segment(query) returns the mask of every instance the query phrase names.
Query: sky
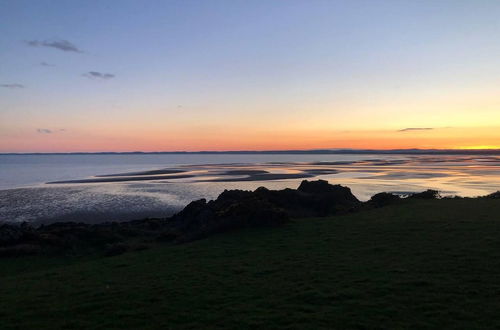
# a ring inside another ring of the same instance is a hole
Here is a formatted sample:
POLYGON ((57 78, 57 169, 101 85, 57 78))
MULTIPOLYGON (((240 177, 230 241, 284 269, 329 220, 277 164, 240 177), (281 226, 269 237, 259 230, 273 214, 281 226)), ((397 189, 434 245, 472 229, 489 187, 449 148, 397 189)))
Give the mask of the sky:
POLYGON ((0 152, 52 152, 258 150, 348 148, 378 149, 425 148, 451 149, 500 148, 500 0, 446 1, 271 0, 95 1, 0 0, 0 152))

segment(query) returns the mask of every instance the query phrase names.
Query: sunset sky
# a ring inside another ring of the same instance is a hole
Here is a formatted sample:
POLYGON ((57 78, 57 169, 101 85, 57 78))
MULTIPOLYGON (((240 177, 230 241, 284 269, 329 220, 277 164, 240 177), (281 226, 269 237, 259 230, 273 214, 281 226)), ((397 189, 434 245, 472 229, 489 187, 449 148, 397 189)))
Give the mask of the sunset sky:
POLYGON ((44 1, 0 0, 0 152, 259 150, 337 148, 500 148, 500 1, 408 1, 404 0, 384 1, 255 0, 249 1, 44 1))

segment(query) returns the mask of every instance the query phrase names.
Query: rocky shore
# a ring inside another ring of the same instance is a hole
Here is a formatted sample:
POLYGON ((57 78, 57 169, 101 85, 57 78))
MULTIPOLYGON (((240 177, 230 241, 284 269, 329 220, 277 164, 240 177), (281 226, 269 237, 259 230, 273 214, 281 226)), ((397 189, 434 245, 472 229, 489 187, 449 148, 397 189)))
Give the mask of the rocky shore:
MULTIPOLYGON (((34 227, 25 222, 19 225, 7 224, 0 225, 0 257, 58 253, 73 254, 82 254, 96 251, 108 255, 116 255, 127 251, 147 248, 149 244, 156 242, 184 243, 204 238, 219 233, 244 228, 255 227, 278 226, 285 224, 293 218, 310 217, 319 217, 356 212, 400 202, 404 198, 390 193, 381 193, 374 195, 368 202, 360 202, 351 192, 350 188, 337 185, 332 185, 323 180, 311 181, 304 180, 297 189, 271 190, 261 187, 253 191, 227 190, 220 194, 217 199, 208 202, 204 199, 193 201, 180 212, 171 217, 138 220, 126 222, 109 222, 97 224, 88 224, 69 222, 62 222, 34 227)), ((412 194, 405 198, 435 199, 440 197, 438 191, 429 190, 412 194)), ((483 198, 500 198, 500 192, 496 192, 483 198)))

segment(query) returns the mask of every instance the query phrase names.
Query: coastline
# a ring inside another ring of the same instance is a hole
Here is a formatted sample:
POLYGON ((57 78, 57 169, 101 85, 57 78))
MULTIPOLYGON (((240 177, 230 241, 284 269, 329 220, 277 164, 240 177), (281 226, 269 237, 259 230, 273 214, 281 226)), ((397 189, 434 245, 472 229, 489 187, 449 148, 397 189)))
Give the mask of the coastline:
POLYGON ((10 160, 0 164, 0 205, 0 221, 44 223, 71 220, 97 222, 131 220, 144 217, 165 217, 179 211, 191 201, 202 198, 214 199, 225 189, 254 190, 261 185, 274 190, 297 187, 302 179, 314 180, 320 179, 350 187, 357 198, 366 202, 372 195, 382 191, 404 194, 430 189, 439 190, 442 195, 472 197, 486 195, 495 191, 500 187, 499 165, 500 158, 495 156, 449 156, 341 155, 228 155, 209 156, 139 155, 134 156, 118 155, 78 156, 8 156, 10 160))
MULTIPOLYGON (((14 224, 0 224, 0 256, 16 256, 66 252, 82 246, 91 249, 104 250, 107 255, 120 254, 137 247, 129 247, 130 239, 135 241, 139 238, 144 243, 151 241, 159 241, 177 244, 193 241, 224 232, 259 227, 271 227, 285 224, 296 218, 323 217, 354 213, 401 203, 410 200, 429 200, 450 199, 446 197, 442 198, 436 190, 428 190, 403 196, 385 192, 374 195, 367 202, 361 202, 354 196, 349 188, 338 185, 333 185, 324 180, 310 181, 304 180, 297 189, 271 190, 261 187, 254 191, 234 190, 226 190, 215 199, 208 202, 204 199, 193 201, 182 210, 170 217, 116 222, 108 222, 92 224, 67 221, 34 227, 28 223, 14 224)), ((500 191, 488 195, 471 199, 485 199, 496 200, 500 199, 500 191)), ((451 199, 460 200, 465 198, 455 196, 451 199)))

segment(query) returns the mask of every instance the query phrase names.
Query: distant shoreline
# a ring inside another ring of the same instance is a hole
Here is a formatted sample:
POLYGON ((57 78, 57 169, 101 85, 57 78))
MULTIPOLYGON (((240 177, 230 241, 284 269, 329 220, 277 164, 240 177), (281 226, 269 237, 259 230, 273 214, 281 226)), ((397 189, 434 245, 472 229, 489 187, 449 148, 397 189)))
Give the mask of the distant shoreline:
POLYGON ((10 153, 0 153, 0 156, 7 155, 143 155, 174 154, 210 154, 214 155, 223 154, 237 155, 270 154, 274 155, 279 154, 310 154, 314 155, 337 154, 377 154, 400 155, 500 155, 500 149, 414 149, 393 149, 387 150, 365 149, 320 149, 316 150, 274 150, 252 151, 243 150, 239 151, 168 151, 146 152, 141 151, 125 152, 42 152, 10 153))

